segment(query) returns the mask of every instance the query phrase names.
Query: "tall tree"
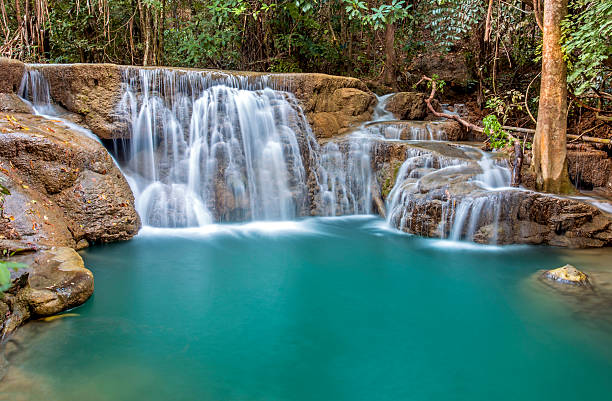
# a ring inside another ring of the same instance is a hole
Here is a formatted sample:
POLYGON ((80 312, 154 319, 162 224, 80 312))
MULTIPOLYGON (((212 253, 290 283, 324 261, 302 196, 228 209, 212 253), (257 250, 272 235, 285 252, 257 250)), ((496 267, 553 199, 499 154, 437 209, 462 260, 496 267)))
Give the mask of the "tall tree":
POLYGON ((567 0, 544 0, 542 60, 542 73, 538 116, 533 146, 533 158, 532 167, 536 175, 536 185, 538 190, 555 193, 565 193, 572 192, 573 188, 568 178, 566 141, 567 127, 567 69, 561 46, 561 23, 567 12, 567 0))

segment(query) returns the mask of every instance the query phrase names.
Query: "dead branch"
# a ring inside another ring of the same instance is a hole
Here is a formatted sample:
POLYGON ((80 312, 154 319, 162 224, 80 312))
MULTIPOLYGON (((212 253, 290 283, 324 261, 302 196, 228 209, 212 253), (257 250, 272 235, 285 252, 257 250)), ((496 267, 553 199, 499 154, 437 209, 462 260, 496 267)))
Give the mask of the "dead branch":
MULTIPOLYGON (((415 85, 418 85, 425 81, 430 83, 431 89, 430 95, 425 101, 429 111, 437 117, 455 120, 465 128, 468 130, 472 130, 480 133, 484 133, 484 129, 463 119, 458 115, 439 112, 435 110, 431 103, 436 93, 436 82, 432 79, 424 75, 423 75, 420 81, 415 85)), ((600 143, 607 144, 611 144, 612 140, 608 139, 598 138, 580 135, 567 134, 567 139, 580 140, 586 142, 600 143)), ((502 129, 508 131, 517 132, 525 134, 535 134, 535 129, 507 126, 502 126, 502 129)), ((519 140, 507 132, 510 141, 514 142, 519 140)))

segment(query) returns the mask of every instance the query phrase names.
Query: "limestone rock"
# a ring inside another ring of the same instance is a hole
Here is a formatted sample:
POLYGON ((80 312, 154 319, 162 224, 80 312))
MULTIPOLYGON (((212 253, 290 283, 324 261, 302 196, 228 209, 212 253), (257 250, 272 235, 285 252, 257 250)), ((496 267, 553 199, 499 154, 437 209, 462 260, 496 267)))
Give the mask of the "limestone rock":
POLYGON ((20 97, 13 93, 0 93, 0 112, 21 113, 32 113, 31 107, 24 102, 20 97))
POLYGON ((50 64, 40 68, 48 82, 52 99, 69 111, 83 116, 84 122, 98 137, 105 139, 119 138, 124 136, 127 131, 127 127, 124 122, 116 117, 116 105, 120 100, 121 92, 121 70, 119 66, 111 64, 74 64, 66 65, 50 64))
POLYGON ((568 171, 571 179, 578 187, 587 189, 600 188, 612 193, 612 159, 606 151, 596 149, 587 144, 568 144, 568 171))
POLYGON ((16 60, 0 57, 0 92, 5 93, 16 93, 19 89, 25 68, 25 66, 23 62, 16 60))
POLYGON ((397 119, 404 120, 423 120, 427 115, 427 107, 425 101, 427 97, 424 93, 416 92, 400 92, 391 96, 388 100, 385 106, 386 110, 392 113, 397 119))
POLYGON ((92 294, 94 289, 94 281, 92 273, 86 269, 80 256, 72 248, 60 247, 40 251, 33 255, 18 260, 30 265, 28 269, 21 272, 13 281, 12 286, 0 301, 0 311, 4 311, 0 316, 0 338, 3 338, 31 318, 37 318, 52 315, 83 304, 92 294))
POLYGON ((29 114, 13 114, 14 121, 0 120, 0 173, 12 194, 4 198, 4 221, 0 222, 0 235, 8 239, 17 239, 49 246, 56 245, 74 247, 83 240, 90 242, 104 242, 128 239, 137 233, 140 222, 134 207, 134 198, 129 186, 110 156, 101 144, 83 134, 69 129, 62 124, 29 114))
POLYGON ((465 224, 459 228, 462 236, 468 234, 467 230, 474 230, 472 240, 479 243, 517 244, 544 244, 574 248, 612 246, 612 217, 585 201, 518 189, 504 189, 489 191, 478 185, 474 178, 483 172, 478 164, 478 154, 469 151, 467 147, 458 147, 445 143, 411 144, 412 167, 406 173, 410 178, 406 178, 398 190, 405 201, 396 211, 389 211, 391 224, 404 231, 432 237, 450 237, 456 211, 464 204, 468 214, 478 213, 473 225, 465 224), (438 166, 446 166, 446 169, 436 170, 438 166))
POLYGON ((577 269, 573 266, 569 264, 562 267, 550 270, 544 271, 543 276, 548 279, 565 284, 583 286, 590 286, 589 277, 584 273, 577 269))

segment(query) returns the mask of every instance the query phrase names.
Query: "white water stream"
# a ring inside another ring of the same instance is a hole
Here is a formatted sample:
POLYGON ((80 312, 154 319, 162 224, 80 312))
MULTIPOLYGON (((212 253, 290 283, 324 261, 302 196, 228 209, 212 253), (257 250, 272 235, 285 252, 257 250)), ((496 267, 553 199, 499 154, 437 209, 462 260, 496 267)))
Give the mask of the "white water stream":
MULTIPOLYGON (((270 88, 266 76, 252 79, 246 77, 205 72, 129 68, 124 71, 121 103, 117 106, 130 131, 128 139, 115 142, 115 157, 122 151, 121 168, 134 192, 137 210, 145 226, 171 228, 204 226, 215 222, 272 220, 284 221, 311 214, 329 216, 373 213, 373 191, 379 188, 371 163, 373 141, 443 140, 446 134, 432 122, 394 122, 394 116, 384 108, 389 95, 378 98, 372 119, 347 135, 345 139, 319 146, 294 95, 288 92, 270 88)), ((479 216, 485 210, 495 209, 501 200, 492 189, 509 186, 510 171, 481 151, 479 166, 483 172, 474 177, 481 187, 491 190, 490 195, 464 198, 459 202, 448 200, 444 206, 445 217, 441 231, 456 240, 471 239, 479 226, 479 216)), ((414 205, 409 192, 402 189, 419 183, 421 178, 432 172, 462 165, 464 160, 439 157, 410 148, 387 200, 388 221, 400 221, 399 227, 404 227, 414 205)), ((21 97, 30 101, 36 113, 52 119, 60 119, 71 128, 97 139, 90 131, 64 119, 52 103, 48 84, 42 73, 33 66, 25 73, 20 90, 21 97)))

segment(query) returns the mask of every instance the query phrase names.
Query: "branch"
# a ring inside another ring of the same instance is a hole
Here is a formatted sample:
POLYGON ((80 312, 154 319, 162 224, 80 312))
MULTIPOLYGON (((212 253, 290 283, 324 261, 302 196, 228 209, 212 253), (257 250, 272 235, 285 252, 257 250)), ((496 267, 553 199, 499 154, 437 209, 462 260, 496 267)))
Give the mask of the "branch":
MULTIPOLYGON (((418 85, 425 81, 430 82, 431 86, 431 91, 429 97, 425 101, 427 106, 431 113, 437 117, 455 120, 468 130, 472 130, 480 133, 484 133, 484 129, 463 119, 457 115, 450 114, 436 111, 433 107, 431 103, 436 93, 436 82, 432 79, 424 75, 423 75, 420 81, 415 85, 418 85)), ((598 138, 579 135, 567 134, 567 139, 580 140, 587 142, 608 144, 612 144, 612 140, 608 139, 598 138)), ((502 126, 503 130, 533 135, 536 131, 535 129, 507 126, 502 126)), ((507 133, 510 141, 517 141, 518 139, 507 133)))
MULTIPOLYGON (((420 81, 416 85, 420 84, 421 82, 426 81, 430 82, 431 87, 431 91, 429 97, 425 101, 429 110, 436 116, 442 118, 451 119, 456 121, 468 130, 472 130, 480 133, 484 133, 484 129, 463 119, 459 116, 454 114, 450 114, 436 111, 431 103, 436 93, 436 82, 432 79, 424 75, 423 75, 420 81)), ((511 135, 507 134, 511 141, 515 141, 518 140, 511 135)))

